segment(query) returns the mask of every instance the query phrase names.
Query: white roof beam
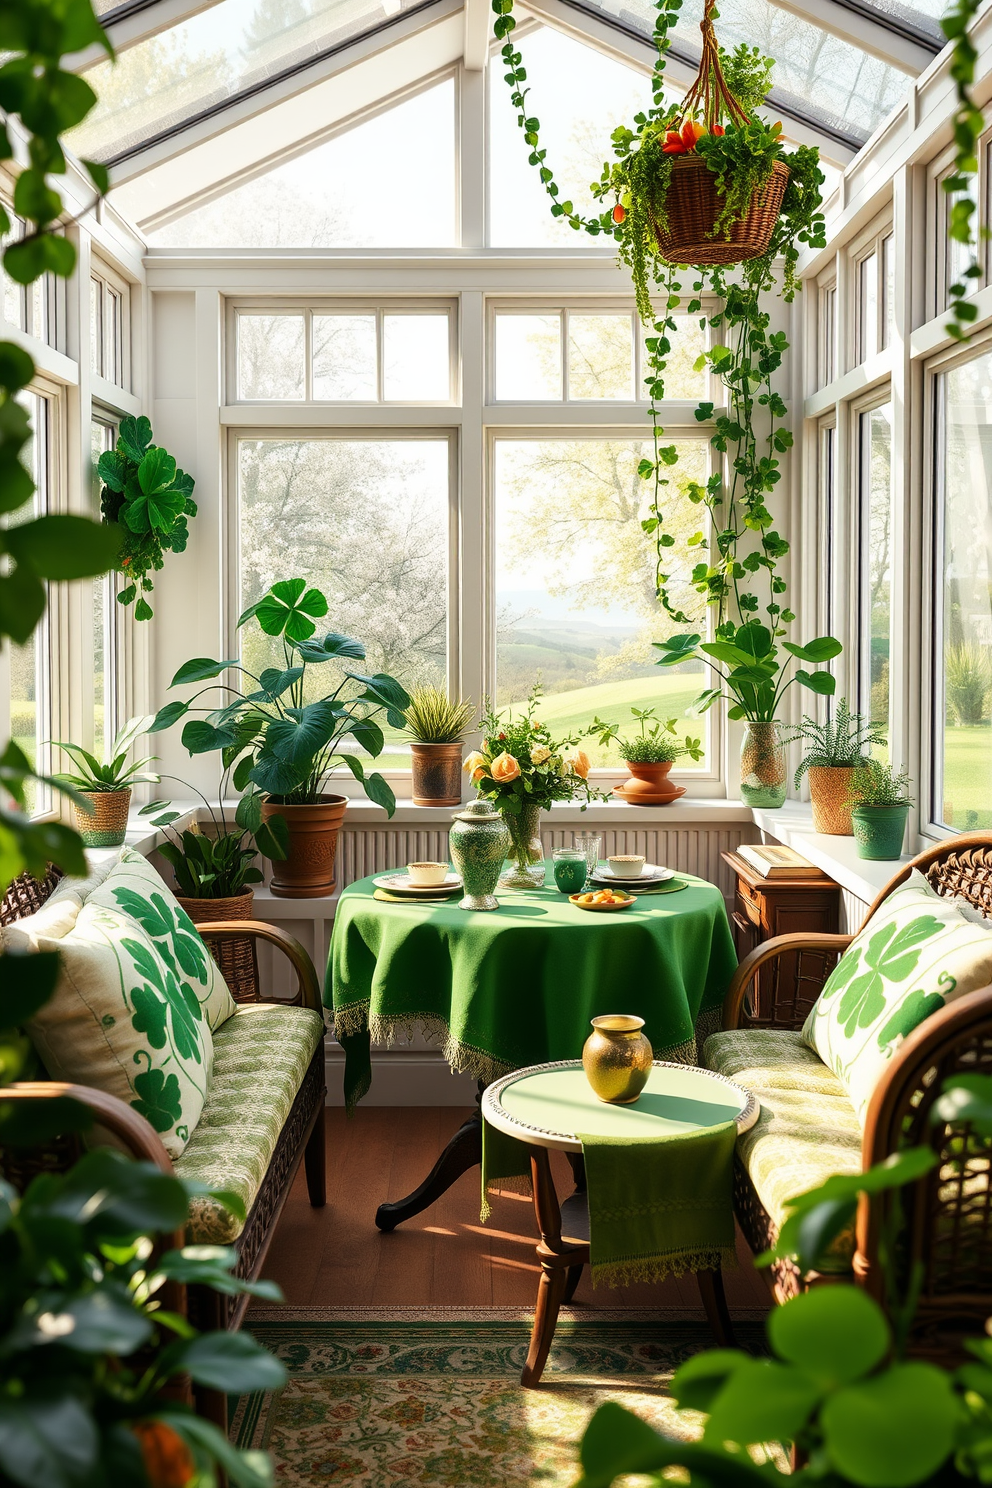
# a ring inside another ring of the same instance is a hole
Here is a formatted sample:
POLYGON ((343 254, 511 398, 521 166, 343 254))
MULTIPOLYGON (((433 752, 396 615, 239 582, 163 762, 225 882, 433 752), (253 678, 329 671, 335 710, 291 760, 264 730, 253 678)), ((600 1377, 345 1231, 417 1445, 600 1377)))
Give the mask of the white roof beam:
MULTIPOLYGON (((218 4, 221 0, 153 0, 152 4, 136 4, 128 9, 117 19, 99 18, 116 52, 120 53, 149 38, 181 23, 200 12, 218 4)), ((107 58, 103 47, 94 45, 66 59, 65 67, 77 73, 107 58)))
POLYGON ((492 14, 488 0, 464 0, 464 45, 463 58, 466 71, 484 71, 488 62, 491 37, 491 24, 492 14))
POLYGON ((924 72, 941 49, 940 44, 921 35, 917 39, 895 23, 889 25, 837 0, 771 0, 776 6, 914 77, 924 72))

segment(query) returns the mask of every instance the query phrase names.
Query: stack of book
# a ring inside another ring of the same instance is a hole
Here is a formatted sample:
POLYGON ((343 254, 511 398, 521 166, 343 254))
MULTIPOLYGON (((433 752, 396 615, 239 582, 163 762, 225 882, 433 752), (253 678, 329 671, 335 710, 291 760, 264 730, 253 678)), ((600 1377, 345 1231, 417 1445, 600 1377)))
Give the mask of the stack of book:
POLYGON ((735 849, 737 856, 766 878, 797 878, 822 876, 821 870, 790 847, 780 845, 742 844, 735 849))

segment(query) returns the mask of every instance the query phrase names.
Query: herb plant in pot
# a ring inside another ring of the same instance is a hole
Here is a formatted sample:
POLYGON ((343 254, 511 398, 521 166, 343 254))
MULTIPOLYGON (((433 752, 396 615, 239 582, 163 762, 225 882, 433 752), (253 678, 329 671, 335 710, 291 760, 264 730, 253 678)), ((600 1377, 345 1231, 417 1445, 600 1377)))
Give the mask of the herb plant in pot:
POLYGON ((853 773, 850 791, 853 827, 857 854, 862 859, 888 861, 898 859, 902 852, 908 813, 913 802, 909 792, 910 778, 904 773, 896 773, 891 765, 870 759, 853 773))
POLYGON ((598 718, 594 719, 593 730, 598 734, 600 746, 606 747, 616 741, 622 758, 631 778, 615 789, 615 794, 634 805, 665 805, 685 794, 685 787, 674 786, 668 778, 671 767, 681 756, 688 756, 697 762, 703 755, 701 740, 688 737, 680 741, 676 732, 677 719, 659 720, 653 708, 642 710, 632 706, 630 710, 638 729, 636 734, 621 737, 619 723, 608 724, 598 718))
POLYGON ((461 804, 461 780, 463 740, 474 710, 470 701, 451 701, 443 689, 428 684, 414 689, 405 715, 407 731, 411 737, 412 795, 415 806, 454 806, 461 804))
POLYGON ((160 776, 146 772, 146 767, 155 761, 154 755, 127 764, 127 759, 136 738, 143 733, 152 731, 153 715, 132 718, 120 730, 102 762, 82 747, 68 742, 53 741, 71 758, 79 773, 64 773, 54 777, 58 783, 82 794, 86 802, 75 804, 76 825, 84 845, 91 847, 119 846, 125 839, 132 789, 136 785, 158 783, 160 776))
POLYGON ((804 776, 808 778, 814 830, 825 835, 853 835, 850 793, 852 779, 871 757, 872 746, 886 744, 884 727, 859 713, 851 713, 846 699, 840 699, 833 720, 821 725, 807 716, 790 733, 785 742, 804 741, 807 747, 795 776, 797 789, 804 776))
POLYGON ((158 712, 151 731, 167 728, 191 712, 205 716, 187 719, 181 739, 191 756, 219 749, 235 790, 244 792, 237 822, 252 834, 279 815, 287 822, 289 836, 287 857, 278 863, 271 882, 273 895, 297 898, 317 897, 333 893, 336 845, 348 798, 325 789, 333 768, 344 765, 363 786, 368 797, 391 816, 396 807, 393 791, 378 772, 367 773, 356 747, 375 759, 383 750, 384 736, 377 719, 383 715, 390 726, 402 730, 411 698, 392 676, 349 670, 348 663, 365 660, 364 644, 333 630, 317 639, 315 620, 328 613, 327 597, 298 578, 279 582, 239 617, 239 629, 253 619, 266 636, 281 639, 283 665, 262 668, 257 676, 239 660, 192 659, 177 671, 171 686, 207 681, 213 684, 187 701, 172 701, 158 712), (224 671, 240 675, 246 689, 213 683, 224 671), (332 674, 321 695, 313 670, 331 664, 332 674), (220 705, 202 705, 199 698, 220 691, 220 705))

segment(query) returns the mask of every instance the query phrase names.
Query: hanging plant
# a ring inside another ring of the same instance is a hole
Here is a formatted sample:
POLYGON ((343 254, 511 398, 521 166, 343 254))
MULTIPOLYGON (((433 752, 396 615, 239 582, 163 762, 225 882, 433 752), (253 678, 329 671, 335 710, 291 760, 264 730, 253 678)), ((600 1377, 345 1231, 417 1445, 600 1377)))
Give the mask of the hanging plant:
MULTIPOLYGON (((645 341, 654 458, 642 460, 638 473, 652 486, 648 515, 642 525, 656 546, 656 590, 663 609, 676 625, 694 624, 675 596, 676 583, 691 585, 716 612, 713 643, 692 632, 662 642, 661 665, 717 658, 706 654, 709 645, 735 647, 742 657, 722 678, 724 687, 707 689, 696 702, 702 712, 729 691, 735 717, 753 718, 759 691, 763 705, 780 698, 781 646, 804 660, 822 662, 842 649, 832 637, 820 637, 797 649, 784 639, 795 616, 785 602, 786 583, 777 569, 790 547, 777 531, 766 501, 780 480, 779 456, 791 447, 786 405, 772 384, 789 344, 784 332, 773 332, 761 297, 777 292, 790 303, 799 287, 795 272, 801 247, 825 245, 818 151, 809 147, 786 150, 780 123, 767 124, 755 114, 768 93, 773 62, 743 44, 729 54, 720 49, 714 32, 715 4, 706 0, 701 63, 696 81, 681 102, 667 103, 664 94, 665 59, 681 0, 656 0, 658 58, 652 78, 653 107, 611 134, 615 158, 590 188, 595 199, 612 203, 598 217, 586 218, 561 194, 540 143, 540 121, 528 111, 527 74, 513 40, 512 0, 494 0, 495 30, 523 137, 551 202, 551 212, 577 230, 612 236, 632 278, 637 309, 649 332, 645 341), (714 418, 715 404, 707 401, 696 408, 696 420, 715 423, 711 440, 728 475, 714 474, 705 484, 686 480, 671 491, 678 448, 665 442, 658 407, 665 395, 665 373, 682 298, 685 263, 696 266, 683 311, 721 334, 701 359, 724 384, 726 411, 714 418), (669 525, 669 497, 676 495, 709 511, 710 536, 700 529, 688 542, 695 560, 689 572, 673 566, 677 540, 669 525), (715 314, 704 314, 702 294, 708 290, 720 305, 715 314)), ((834 690, 831 674, 798 672, 796 680, 824 695, 834 690)))
POLYGON ((149 620, 154 612, 143 596, 154 588, 149 573, 163 568, 165 552, 184 552, 188 541, 187 519, 196 515, 197 507, 191 498, 195 479, 178 468, 175 459, 162 448, 154 445, 151 424, 147 417, 126 417, 121 421, 116 449, 102 453, 97 468, 103 487, 101 494, 101 509, 105 522, 120 526, 122 540, 116 567, 131 581, 117 595, 118 602, 126 606, 136 601, 135 620, 149 620))

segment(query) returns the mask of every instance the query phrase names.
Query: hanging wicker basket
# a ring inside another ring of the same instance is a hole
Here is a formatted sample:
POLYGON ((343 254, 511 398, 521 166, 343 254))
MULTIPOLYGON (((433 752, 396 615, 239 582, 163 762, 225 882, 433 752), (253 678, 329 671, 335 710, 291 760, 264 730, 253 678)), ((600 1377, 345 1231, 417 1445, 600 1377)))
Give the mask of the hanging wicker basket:
POLYGON ((667 224, 663 229, 652 216, 652 224, 661 258, 678 265, 728 265, 760 257, 767 251, 780 211, 790 171, 782 161, 775 161, 769 179, 754 192, 747 215, 732 224, 728 236, 713 231, 724 203, 715 178, 702 159, 688 155, 674 159, 666 201, 667 224))
MULTIPOLYGON (((753 191, 747 211, 728 228, 716 226, 726 203, 715 177, 699 154, 674 155, 665 202, 665 227, 661 226, 652 213, 651 221, 660 256, 674 265, 698 266, 729 265, 761 257, 768 249, 778 219, 790 173, 784 162, 775 159, 768 179, 753 191)), ((719 46, 714 29, 715 0, 706 0, 701 28, 702 52, 698 74, 674 123, 674 130, 700 116, 708 133, 725 121, 735 128, 745 127, 752 120, 727 85, 722 69, 719 46)))
MULTIPOLYGON (((209 933, 205 939, 235 1001, 240 1003, 258 1000, 258 972, 254 939, 248 936, 211 943, 209 933)), ((178 902, 195 925, 251 919, 253 912, 253 889, 248 889, 239 895, 215 899, 191 898, 177 895, 178 902)))

